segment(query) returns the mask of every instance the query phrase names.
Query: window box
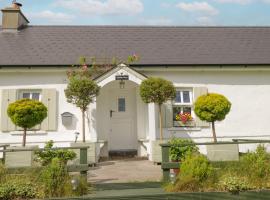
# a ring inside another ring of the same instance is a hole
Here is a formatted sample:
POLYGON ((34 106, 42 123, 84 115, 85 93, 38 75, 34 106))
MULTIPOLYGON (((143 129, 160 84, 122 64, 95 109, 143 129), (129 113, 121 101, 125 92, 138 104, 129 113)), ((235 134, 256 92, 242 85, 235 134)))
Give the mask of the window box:
POLYGON ((194 127, 196 125, 195 122, 196 121, 188 121, 185 123, 184 123, 181 121, 173 121, 173 126, 176 127, 194 127))

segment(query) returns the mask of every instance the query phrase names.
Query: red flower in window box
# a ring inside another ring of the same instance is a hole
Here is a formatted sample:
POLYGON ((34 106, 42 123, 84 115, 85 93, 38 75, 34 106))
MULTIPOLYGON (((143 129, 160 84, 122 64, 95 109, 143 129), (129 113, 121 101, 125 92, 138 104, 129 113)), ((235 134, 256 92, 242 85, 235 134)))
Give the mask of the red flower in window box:
POLYGON ((185 112, 187 113, 178 113, 176 116, 176 120, 179 121, 180 121, 185 124, 186 123, 193 120, 192 116, 190 115, 192 114, 185 112))

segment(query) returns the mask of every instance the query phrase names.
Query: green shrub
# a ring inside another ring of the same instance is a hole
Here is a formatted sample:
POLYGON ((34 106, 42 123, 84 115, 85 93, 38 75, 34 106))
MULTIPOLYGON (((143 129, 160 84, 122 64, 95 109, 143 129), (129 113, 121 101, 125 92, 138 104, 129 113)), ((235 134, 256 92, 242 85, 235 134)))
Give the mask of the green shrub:
POLYGON ((66 167, 58 158, 53 158, 51 163, 44 168, 41 174, 41 182, 44 186, 46 196, 49 197, 58 197, 67 196, 71 195, 72 188, 69 175, 68 174, 66 167))
POLYGON ((78 181, 78 185, 76 190, 72 193, 76 196, 81 196, 87 194, 89 189, 89 184, 88 186, 87 179, 85 177, 79 176, 74 176, 76 177, 72 177, 72 179, 76 179, 78 181))
POLYGON ((209 161, 204 155, 200 154, 188 154, 182 162, 181 165, 181 169, 180 178, 189 177, 191 177, 199 181, 199 182, 203 182, 204 181, 213 174, 213 168, 209 161))
POLYGON ((270 181, 270 159, 269 155, 266 151, 265 147, 261 145, 259 145, 256 150, 255 152, 250 152, 243 156, 240 162, 241 166, 240 170, 246 174, 248 174, 248 178, 250 183, 257 187, 261 188, 265 187, 266 183, 270 181))
POLYGON ((227 176, 221 181, 221 185, 224 189, 225 190, 233 194, 239 194, 239 192, 245 191, 251 188, 248 186, 248 182, 243 178, 242 178, 235 176, 227 176))
POLYGON ((60 150, 56 150, 52 149, 53 147, 54 142, 51 140, 52 141, 48 141, 45 146, 45 150, 41 151, 36 151, 35 154, 37 156, 36 161, 40 162, 43 166, 45 166, 51 163, 52 159, 57 158, 65 165, 66 165, 69 160, 74 160, 72 159, 76 158, 76 154, 74 151, 68 150, 63 150, 65 149, 60 150))
POLYGON ((11 182, 13 181, 2 184, 0 187, 0 199, 6 200, 21 199, 28 199, 39 198, 40 196, 38 191, 38 187, 33 184, 34 183, 24 182, 11 182))
POLYGON ((173 161, 179 161, 185 158, 186 155, 192 153, 198 152, 198 147, 196 147, 193 141, 188 139, 174 138, 169 141, 169 144, 171 144, 170 151, 170 159, 173 161), (188 144, 190 145, 180 146, 184 144, 188 144))

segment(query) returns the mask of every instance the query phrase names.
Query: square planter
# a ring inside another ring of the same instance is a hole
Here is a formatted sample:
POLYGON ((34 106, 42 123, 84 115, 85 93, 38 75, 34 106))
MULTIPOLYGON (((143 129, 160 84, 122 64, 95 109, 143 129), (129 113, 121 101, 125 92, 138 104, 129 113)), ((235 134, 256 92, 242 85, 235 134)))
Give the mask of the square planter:
POLYGON ((20 151, 10 152, 6 152, 5 159, 5 164, 8 168, 27 167, 32 167, 34 163, 34 150, 39 148, 37 147, 39 146, 28 146, 24 147, 7 147, 7 150, 14 150, 25 149, 30 151, 20 151))
MULTIPOLYGON (((99 158, 98 157, 97 153, 98 151, 98 147, 97 143, 93 142, 89 142, 81 143, 83 142, 79 142, 75 143, 70 143, 70 146, 73 147, 78 147, 83 146, 88 147, 87 156, 87 163, 89 164, 93 164, 97 163, 99 158)), ((73 164, 79 164, 80 162, 80 149, 73 149, 73 151, 77 154, 76 158, 72 161, 70 162, 73 164)))
POLYGON ((239 161, 239 148, 238 144, 219 144, 217 145, 207 145, 207 156, 210 161, 239 161))

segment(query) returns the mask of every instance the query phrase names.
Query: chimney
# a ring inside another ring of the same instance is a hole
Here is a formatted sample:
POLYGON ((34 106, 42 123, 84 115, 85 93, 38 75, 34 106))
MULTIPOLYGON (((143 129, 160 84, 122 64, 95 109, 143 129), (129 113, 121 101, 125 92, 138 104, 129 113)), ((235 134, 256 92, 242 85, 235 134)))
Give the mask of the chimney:
POLYGON ((22 4, 19 3, 14 0, 13 1, 11 7, 8 7, 1 10, 2 12, 2 29, 5 30, 18 30, 23 28, 27 26, 29 22, 28 20, 21 11, 22 4))

